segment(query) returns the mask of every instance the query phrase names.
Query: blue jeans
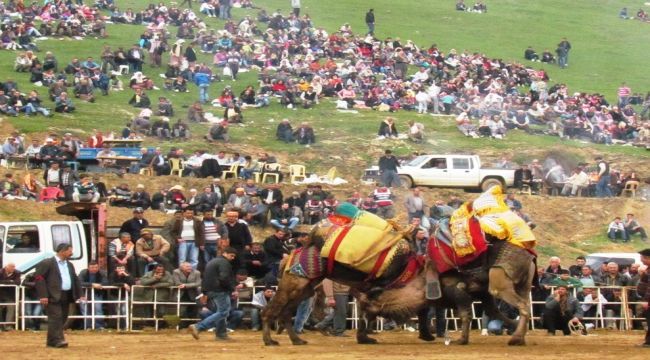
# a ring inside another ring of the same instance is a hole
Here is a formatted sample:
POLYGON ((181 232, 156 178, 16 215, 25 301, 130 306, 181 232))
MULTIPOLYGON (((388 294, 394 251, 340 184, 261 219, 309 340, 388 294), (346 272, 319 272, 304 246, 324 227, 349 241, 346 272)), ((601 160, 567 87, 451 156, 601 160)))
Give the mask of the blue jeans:
POLYGON ((611 197, 613 196, 611 190, 609 186, 611 180, 610 175, 603 175, 601 177, 596 185, 596 196, 599 197, 611 197))
POLYGON ((332 326, 332 334, 337 335, 343 334, 346 329, 347 312, 348 304, 348 294, 335 294, 334 297, 336 303, 335 308, 331 310, 327 316, 320 322, 316 326, 317 328, 322 329, 326 329, 332 326))
POLYGON ((184 241, 178 245, 178 261, 179 267, 181 263, 186 262, 186 261, 190 263, 193 269, 196 269, 198 263, 199 249, 196 245, 194 241, 184 241))
MULTIPOLYGON (((94 307, 95 323, 95 329, 105 327, 105 322, 103 318, 103 308, 101 303, 95 303, 94 307)), ((88 301, 80 304, 80 310, 83 316, 92 316, 92 310, 90 301, 88 301)), ((84 319, 84 329, 92 329, 92 318, 84 319)), ((103 301, 103 295, 95 292, 94 299, 96 301, 103 301)))
POLYGON ((624 241, 628 241, 629 240, 629 236, 625 230, 615 230, 613 229, 608 232, 608 236, 610 240, 613 240, 620 239, 624 241))
MULTIPOLYGON (((43 315, 43 306, 39 303, 26 303, 25 306, 25 316, 38 316, 43 315)), ((26 328, 34 330, 40 330, 41 319, 26 319, 26 328)), ((28 299, 29 300, 38 300, 36 299, 28 299)))
POLYGON ((202 103, 207 103, 209 100, 209 95, 208 93, 209 85, 200 85, 199 88, 199 101, 202 103))
POLYGON ((204 257, 204 260, 206 264, 217 256, 217 244, 215 243, 206 243, 204 249, 203 253, 204 257))
POLYGON ((303 331, 304 326, 308 319, 313 309, 313 302, 314 298, 310 296, 310 298, 303 300, 298 306, 294 320, 293 327, 295 331, 299 333, 303 331))
POLYGON ((368 30, 368 34, 374 34, 375 28, 375 24, 373 23, 367 23, 368 30))
POLYGON ((291 217, 288 222, 288 224, 284 225, 279 221, 275 219, 270 220, 270 223, 275 227, 281 229, 285 227, 286 227, 291 230, 292 230, 298 225, 299 221, 300 220, 296 217, 291 217))
POLYGON ((197 330, 201 331, 205 331, 212 328, 216 328, 215 332, 216 336, 222 338, 227 337, 227 319, 230 313, 231 305, 230 292, 210 292, 208 295, 209 299, 212 303, 212 306, 215 310, 215 312, 201 321, 196 326, 197 330))
POLYGON ((261 309, 256 307, 252 307, 250 310, 251 324, 251 328, 254 330, 258 330, 260 329, 262 324, 260 315, 261 309))
POLYGON ((219 18, 224 20, 228 18, 228 11, 229 13, 228 5, 220 5, 219 8, 220 9, 219 14, 219 18))
POLYGON ((381 179, 384 186, 389 187, 394 186, 399 187, 401 183, 397 171, 391 170, 383 170, 381 175, 381 179))

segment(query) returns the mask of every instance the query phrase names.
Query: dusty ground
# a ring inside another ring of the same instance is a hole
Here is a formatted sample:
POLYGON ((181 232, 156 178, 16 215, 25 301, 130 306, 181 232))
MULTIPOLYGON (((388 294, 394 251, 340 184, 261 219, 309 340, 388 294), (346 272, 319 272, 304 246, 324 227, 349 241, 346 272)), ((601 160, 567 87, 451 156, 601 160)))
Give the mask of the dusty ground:
POLYGON ((221 354, 234 359, 369 359, 373 358, 396 359, 426 358, 431 359, 503 359, 513 355, 520 359, 609 359, 624 355, 626 359, 650 359, 650 350, 634 346, 642 341, 642 332, 597 332, 589 336, 547 337, 543 331, 534 331, 528 339, 528 345, 524 347, 507 347, 505 337, 480 337, 476 331, 472 333, 472 342, 469 346, 445 345, 437 339, 434 343, 425 343, 418 340, 416 333, 383 333, 375 336, 381 343, 377 345, 357 345, 353 337, 345 338, 328 338, 315 333, 304 335, 310 344, 300 347, 291 345, 286 336, 275 336, 282 342, 280 347, 266 347, 262 345, 261 334, 248 331, 238 331, 231 335, 232 340, 228 342, 215 342, 211 333, 204 333, 198 342, 185 332, 170 331, 157 333, 109 333, 95 334, 79 332, 68 333, 67 338, 71 346, 66 350, 44 348, 45 333, 0 333, 0 351, 5 359, 49 358, 82 359, 128 359, 142 356, 166 359, 189 358, 206 358, 221 354))

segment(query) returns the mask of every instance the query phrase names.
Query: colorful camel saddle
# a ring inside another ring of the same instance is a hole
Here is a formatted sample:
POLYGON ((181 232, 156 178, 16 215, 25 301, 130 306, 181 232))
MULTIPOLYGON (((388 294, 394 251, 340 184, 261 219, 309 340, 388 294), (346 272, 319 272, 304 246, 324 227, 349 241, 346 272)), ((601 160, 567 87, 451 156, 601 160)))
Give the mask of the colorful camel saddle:
POLYGON ((474 200, 466 202, 453 212, 450 218, 441 220, 436 231, 429 244, 429 256, 435 261, 438 272, 443 272, 453 268, 459 268, 477 259, 487 248, 485 237, 487 233, 497 239, 502 240, 532 253, 536 239, 526 222, 505 204, 503 191, 500 186, 494 186, 474 200))
POLYGON ((467 223, 468 241, 471 241, 472 252, 461 256, 457 253, 453 243, 453 238, 449 224, 449 219, 441 219, 435 232, 428 242, 428 256, 436 266, 437 273, 443 273, 452 269, 456 269, 465 267, 480 257, 487 249, 487 242, 485 239, 479 223, 477 219, 471 218, 467 223))
POLYGON ((385 220, 371 213, 360 210, 348 203, 343 203, 336 210, 332 216, 318 224, 312 229, 311 236, 322 238, 323 244, 320 250, 320 256, 326 260, 326 266, 325 273, 332 274, 335 262, 369 275, 368 280, 381 277, 389 267, 396 257, 410 253, 410 248, 405 236, 396 224, 385 220))

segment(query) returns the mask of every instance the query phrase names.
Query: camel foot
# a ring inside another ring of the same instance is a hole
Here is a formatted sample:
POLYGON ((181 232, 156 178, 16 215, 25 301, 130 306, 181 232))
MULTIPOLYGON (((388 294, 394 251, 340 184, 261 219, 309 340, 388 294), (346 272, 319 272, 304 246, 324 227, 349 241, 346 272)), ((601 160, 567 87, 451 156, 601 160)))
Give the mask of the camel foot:
POLYGON ((469 342, 468 339, 457 339, 459 340, 455 340, 453 343, 457 345, 468 345, 469 342))
POLYGON ((423 333, 425 334, 421 334, 417 337, 421 340, 425 341, 430 342, 435 340, 435 336, 431 335, 433 334, 429 334, 423 333))
POLYGON ((364 337, 360 338, 357 338, 357 343, 360 344, 377 344, 378 342, 377 340, 369 337, 364 337))
POLYGON ((295 339, 297 340, 292 340, 292 344, 295 345, 305 345, 309 343, 305 340, 301 339, 295 339))
POLYGON ((273 339, 269 340, 265 340, 265 342, 264 342, 266 346, 279 346, 279 342, 275 340, 271 340, 273 339))
POLYGON ((520 336, 514 336, 508 341, 508 345, 511 346, 522 346, 526 345, 525 342, 525 338, 520 336))

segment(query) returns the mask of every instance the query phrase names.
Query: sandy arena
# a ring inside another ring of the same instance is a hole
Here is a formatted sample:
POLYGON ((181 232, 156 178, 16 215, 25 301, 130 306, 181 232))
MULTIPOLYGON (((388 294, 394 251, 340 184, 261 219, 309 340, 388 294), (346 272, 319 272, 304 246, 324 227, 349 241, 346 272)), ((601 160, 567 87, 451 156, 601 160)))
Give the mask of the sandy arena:
POLYGON ((642 332, 594 332, 588 336, 550 337, 542 331, 533 331, 527 339, 528 345, 524 347, 507 347, 505 336, 480 336, 477 331, 472 332, 470 345, 465 346, 453 345, 445 346, 441 338, 432 343, 425 343, 417 339, 417 333, 393 332, 374 335, 381 343, 376 345, 357 345, 354 337, 342 338, 325 337, 315 332, 309 332, 302 337, 310 342, 305 346, 292 346, 285 335, 274 336, 282 345, 277 347, 266 347, 262 345, 261 332, 239 331, 232 334, 230 342, 216 342, 212 333, 202 333, 200 340, 196 341, 185 331, 162 331, 158 332, 124 333, 107 332, 101 333, 79 332, 67 332, 67 338, 71 346, 67 349, 56 349, 44 348, 45 333, 21 332, 0 332, 0 351, 2 359, 41 359, 45 358, 72 359, 115 359, 154 358, 158 359, 205 358, 223 355, 233 359, 407 359, 415 358, 430 359, 503 359, 513 355, 518 359, 612 359, 616 357, 628 359, 650 359, 650 349, 641 348, 636 345, 642 342, 642 332))

